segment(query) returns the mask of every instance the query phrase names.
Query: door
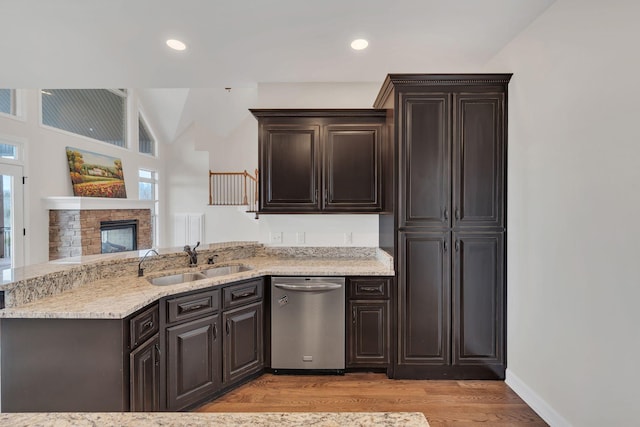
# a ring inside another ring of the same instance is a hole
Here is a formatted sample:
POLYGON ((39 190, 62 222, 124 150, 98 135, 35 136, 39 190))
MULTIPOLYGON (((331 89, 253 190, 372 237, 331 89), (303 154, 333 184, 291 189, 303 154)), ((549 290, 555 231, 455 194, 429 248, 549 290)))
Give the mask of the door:
POLYGON ((442 366, 450 363, 450 268, 451 264, 450 249, 450 232, 400 232, 399 243, 398 336, 398 375, 411 375, 411 365, 426 366, 442 366))
POLYGON ((348 365, 355 366, 362 365, 367 366, 386 365, 390 362, 389 353, 390 338, 389 325, 389 300, 355 301, 349 301, 348 310, 351 317, 351 324, 347 325, 348 357, 348 365))
POLYGON ((318 192, 319 176, 319 125, 287 125, 265 124, 261 126, 260 145, 260 192, 260 210, 269 211, 316 211, 320 209, 318 192))
POLYGON ((381 161, 382 125, 370 124, 361 125, 329 125, 325 127, 324 146, 324 171, 323 196, 322 207, 324 211, 373 212, 381 210, 381 161))
POLYGON ((159 338, 157 334, 152 338, 147 341, 130 354, 130 410, 133 412, 154 412, 160 410, 160 360, 159 338))
POLYGON ((180 410, 215 392, 220 386, 221 355, 220 340, 220 315, 215 315, 167 328, 167 406, 170 411, 180 410))
POLYGON ((443 228, 449 226, 451 211, 450 207, 451 187, 450 171, 451 149, 451 95, 447 93, 430 93, 424 94, 402 93, 400 97, 401 110, 397 116, 401 117, 400 130, 400 171, 400 190, 401 200, 398 207, 400 223, 399 228, 414 226, 443 228))
POLYGON ((490 94, 455 94, 456 116, 453 162, 453 205, 454 228, 489 227, 499 229, 504 227, 505 200, 505 181, 506 159, 504 143, 504 94, 500 93, 490 94))
POLYGON ((223 378, 225 386, 232 382, 260 369, 263 365, 263 303, 259 302, 223 313, 223 322, 225 329, 224 341, 223 378))
POLYGON ((2 187, 2 195, 0 198, 0 268, 15 267, 23 266, 25 262, 24 256, 25 252, 24 248, 25 240, 24 232, 23 191, 23 166, 12 164, 0 163, 0 183, 2 187))
POLYGON ((504 377, 505 363, 505 296, 504 233, 454 233, 453 303, 453 365, 478 365, 490 369, 500 377, 504 377))

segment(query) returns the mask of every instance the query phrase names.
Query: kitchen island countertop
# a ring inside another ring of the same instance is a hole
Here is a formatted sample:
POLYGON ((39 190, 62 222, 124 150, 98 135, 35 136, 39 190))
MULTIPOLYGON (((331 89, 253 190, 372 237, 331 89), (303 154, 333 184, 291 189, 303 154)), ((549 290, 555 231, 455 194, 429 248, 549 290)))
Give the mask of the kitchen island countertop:
POLYGON ((423 414, 418 412, 384 412, 366 413, 352 412, 330 413, 311 413, 307 412, 293 413, 135 413, 30 413, 0 414, 0 424, 18 427, 41 427, 128 426, 165 426, 184 427, 213 425, 236 426, 272 426, 282 427, 305 426, 331 427, 358 426, 386 426, 428 427, 429 425, 423 414))

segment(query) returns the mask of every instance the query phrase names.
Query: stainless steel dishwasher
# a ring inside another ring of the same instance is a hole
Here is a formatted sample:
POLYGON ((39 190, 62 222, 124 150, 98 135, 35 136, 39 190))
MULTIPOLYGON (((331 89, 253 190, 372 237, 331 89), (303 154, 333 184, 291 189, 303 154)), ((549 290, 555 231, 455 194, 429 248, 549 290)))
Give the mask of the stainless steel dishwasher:
POLYGON ((275 373, 305 370, 344 373, 345 364, 345 277, 272 277, 271 282, 271 367, 275 373))

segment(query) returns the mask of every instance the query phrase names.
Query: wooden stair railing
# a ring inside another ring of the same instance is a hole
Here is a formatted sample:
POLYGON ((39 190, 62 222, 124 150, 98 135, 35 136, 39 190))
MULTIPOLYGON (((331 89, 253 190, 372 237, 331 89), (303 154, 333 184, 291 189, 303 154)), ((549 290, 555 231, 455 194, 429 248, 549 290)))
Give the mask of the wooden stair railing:
POLYGON ((245 170, 242 172, 217 172, 209 171, 209 205, 214 206, 247 206, 247 212, 257 212, 258 208, 258 169, 256 169, 253 176, 245 170))

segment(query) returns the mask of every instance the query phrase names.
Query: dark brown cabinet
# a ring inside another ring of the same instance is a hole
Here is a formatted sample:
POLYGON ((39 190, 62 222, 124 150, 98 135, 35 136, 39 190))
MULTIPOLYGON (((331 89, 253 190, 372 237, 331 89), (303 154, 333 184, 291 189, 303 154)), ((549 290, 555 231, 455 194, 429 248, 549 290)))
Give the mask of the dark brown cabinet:
POLYGON ((166 332, 167 338, 167 408, 171 411, 181 410, 195 403, 212 394, 220 388, 221 357, 220 315, 217 314, 200 319, 191 321, 167 328, 166 332))
POLYGON ((506 106, 508 74, 486 75, 388 75, 375 105, 393 110, 394 137, 397 144, 395 212, 380 218, 380 236, 386 236, 384 247, 395 255, 398 276, 397 327, 397 354, 393 374, 400 378, 458 378, 465 379, 504 378, 506 365, 505 278, 505 253, 504 234, 506 230, 506 106))
POLYGON ((130 411, 135 412, 152 412, 160 410, 160 356, 159 337, 157 334, 130 353, 130 411))
POLYGON ((232 383, 248 375, 259 371, 263 366, 263 312, 262 301, 228 311, 223 314, 223 322, 225 326, 223 370, 223 380, 224 384, 232 383))
POLYGON ((351 368, 366 367, 372 368, 379 367, 388 368, 390 364, 391 327, 390 294, 391 279, 382 277, 347 278, 348 291, 347 320, 346 334, 347 338, 347 367, 351 368))
POLYGON ((251 112, 259 119, 260 211, 266 213, 380 212, 382 208, 382 190, 383 144, 385 120, 384 111, 378 110, 257 110, 251 112))
POLYGON ((448 232, 400 232, 399 241, 398 299, 401 303, 398 310, 398 356, 399 374, 403 375, 403 368, 410 374, 413 366, 445 365, 450 362, 450 338, 451 334, 450 305, 451 298, 450 281, 451 274, 450 239, 448 232))

